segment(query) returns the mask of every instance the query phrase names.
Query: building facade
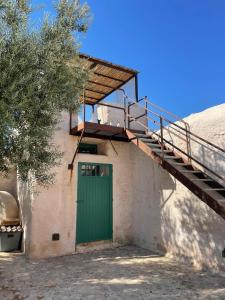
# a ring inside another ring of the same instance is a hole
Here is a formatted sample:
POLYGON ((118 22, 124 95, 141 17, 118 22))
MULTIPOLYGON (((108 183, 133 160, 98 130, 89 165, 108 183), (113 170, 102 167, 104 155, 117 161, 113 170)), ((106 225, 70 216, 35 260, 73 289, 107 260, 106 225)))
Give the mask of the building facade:
MULTIPOLYGON (((67 111, 62 113, 59 129, 55 133, 54 140, 64 154, 60 165, 55 170, 56 175, 54 184, 47 189, 36 187, 39 193, 32 193, 27 184, 18 181, 14 172, 9 179, 0 182, 1 190, 7 190, 17 197, 21 213, 22 224, 24 229, 23 250, 29 258, 40 258, 70 254, 74 253, 79 245, 92 245, 101 241, 108 241, 110 246, 132 244, 163 254, 171 255, 180 259, 188 259, 197 267, 207 267, 215 270, 224 269, 225 265, 222 253, 225 247, 225 223, 222 210, 219 206, 212 210, 212 203, 206 204, 189 185, 185 186, 183 179, 179 180, 177 174, 172 175, 164 164, 162 168, 159 159, 146 152, 142 142, 126 136, 126 130, 145 135, 149 125, 145 105, 131 109, 129 99, 126 97, 127 103, 109 100, 101 105, 95 101, 96 108, 82 113, 88 121, 78 119, 80 114, 71 116, 67 111)), ((225 104, 186 118, 192 132, 199 134, 224 149, 225 127, 224 121, 225 104)), ((210 162, 212 170, 222 177, 225 173, 225 160, 223 154, 214 151, 213 158, 211 150, 200 144, 196 145, 192 139, 190 144, 193 156, 201 163, 210 162)), ((174 143, 184 149, 186 145, 185 140, 174 143)), ((89 92, 87 99, 90 105, 92 100, 93 92, 89 92)), ((170 151, 165 149, 163 154, 165 159, 170 151)), ((105 76, 111 77, 116 76, 108 71, 105 76)), ((166 130, 164 138, 168 138, 166 130)), ((96 61, 97 71, 100 72, 96 61)), ((158 130, 154 129, 157 135, 158 130)), ((180 137, 175 136, 174 140, 180 137)))

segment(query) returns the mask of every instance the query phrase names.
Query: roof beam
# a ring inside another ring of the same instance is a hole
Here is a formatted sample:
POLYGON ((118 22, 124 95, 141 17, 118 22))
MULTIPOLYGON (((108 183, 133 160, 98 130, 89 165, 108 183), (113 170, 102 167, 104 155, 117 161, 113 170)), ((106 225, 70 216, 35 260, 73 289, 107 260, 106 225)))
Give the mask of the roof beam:
POLYGON ((100 98, 94 98, 96 97, 89 96, 85 94, 85 98, 96 100, 98 101, 102 99, 103 98, 98 99, 100 98))
POLYGON ((117 81, 123 83, 121 82, 125 82, 123 80, 116 78, 106 75, 96 72, 93 73, 98 76, 99 76, 112 80, 117 81))
POLYGON ((104 87, 112 89, 115 89, 115 87, 105 84, 96 82, 91 80, 88 80, 89 83, 98 85, 104 87))
POLYGON ((129 74, 134 74, 139 73, 135 70, 133 70, 129 68, 124 67, 114 64, 111 63, 104 60, 93 58, 95 57, 91 57, 87 55, 83 54, 79 53, 81 54, 79 54, 80 58, 86 59, 94 63, 98 64, 111 68, 124 72, 131 73, 129 74))
POLYGON ((103 95, 105 95, 105 93, 100 91, 89 89, 91 88, 85 88, 85 92, 86 91, 97 93, 103 95))
POLYGON ((91 70, 97 66, 97 63, 93 63, 90 67, 89 69, 91 70))

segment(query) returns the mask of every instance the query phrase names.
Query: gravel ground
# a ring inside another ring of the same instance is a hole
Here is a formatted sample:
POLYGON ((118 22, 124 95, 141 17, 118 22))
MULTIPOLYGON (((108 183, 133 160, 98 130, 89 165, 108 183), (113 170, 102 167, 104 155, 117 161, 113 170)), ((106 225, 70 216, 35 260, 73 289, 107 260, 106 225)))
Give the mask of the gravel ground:
POLYGON ((155 255, 148 251, 136 247, 130 246, 67 256, 62 257, 30 262, 25 260, 24 256, 16 254, 0 254, 0 299, 12 299, 16 300, 29 299, 74 299, 92 299, 96 300, 107 299, 207 299, 225 299, 225 274, 213 274, 193 270, 190 266, 176 262, 168 258, 155 255))

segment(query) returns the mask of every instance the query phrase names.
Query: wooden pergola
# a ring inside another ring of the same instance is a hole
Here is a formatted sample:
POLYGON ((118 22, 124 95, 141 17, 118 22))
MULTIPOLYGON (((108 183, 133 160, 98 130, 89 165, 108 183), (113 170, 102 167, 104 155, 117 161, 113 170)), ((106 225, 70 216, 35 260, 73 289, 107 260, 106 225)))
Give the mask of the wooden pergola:
MULTIPOLYGON (((135 100, 138 101, 138 71, 99 59, 84 54, 80 54, 84 68, 90 71, 89 79, 83 90, 83 95, 81 95, 81 101, 83 104, 83 122, 72 128, 72 115, 70 115, 70 134, 72 135, 79 136, 78 144, 71 163, 68 166, 69 169, 73 170, 73 165, 79 146, 79 145, 84 137, 88 137, 101 139, 114 140, 126 142, 130 142, 126 132, 127 115, 126 114, 126 102, 123 107, 118 106, 111 104, 100 102, 114 92, 122 88, 128 82, 133 79, 135 80, 135 100), (86 121, 85 105, 91 105, 93 110, 96 104, 106 106, 120 110, 122 110, 124 114, 124 126, 120 127, 104 124, 95 123, 86 121)), ((137 130, 136 132, 142 133, 145 131, 137 130)))
POLYGON ((90 71, 90 76, 87 84, 84 90, 84 100, 86 104, 94 105, 98 103, 115 91, 119 89, 128 82, 132 79, 135 79, 135 95, 138 100, 138 88, 137 77, 138 71, 132 69, 108 62, 104 60, 95 58, 84 54, 80 54, 80 58, 83 60, 83 64, 86 69, 90 71))

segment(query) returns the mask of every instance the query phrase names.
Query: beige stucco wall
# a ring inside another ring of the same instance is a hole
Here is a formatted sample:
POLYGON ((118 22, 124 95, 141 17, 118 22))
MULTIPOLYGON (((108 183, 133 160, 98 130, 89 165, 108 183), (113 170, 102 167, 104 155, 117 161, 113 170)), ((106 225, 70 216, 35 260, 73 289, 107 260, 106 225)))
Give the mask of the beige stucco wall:
MULTIPOLYGON (((163 252, 178 258, 187 258, 198 268, 206 267, 214 270, 225 269, 225 260, 222 256, 222 251, 225 247, 225 221, 195 196, 185 187, 181 183, 171 176, 164 170, 150 167, 150 173, 153 179, 151 187, 143 188, 147 193, 151 189, 156 191, 147 197, 143 196, 138 198, 140 203, 134 207, 134 215, 137 219, 134 225, 135 231, 134 237, 135 241, 138 245, 152 249, 156 247, 163 252), (155 204, 152 214, 155 216, 155 221, 152 225, 151 211, 146 208, 155 204), (157 241, 157 245, 152 245, 152 238, 157 241), (155 226, 159 229, 153 236, 152 231, 156 231, 155 226), (142 220, 140 225, 138 220, 142 220)), ((211 141, 225 149, 225 104, 204 111, 198 114, 192 115, 185 120, 189 123, 192 131, 211 141)), ((192 144, 193 155, 211 167, 225 177, 225 157, 214 152, 212 154, 202 145, 192 144)), ((147 164, 147 157, 140 156, 137 166, 138 168, 147 164)), ((185 147, 181 142, 180 147, 185 147)))
MULTIPOLYGON (((164 245, 168 252, 174 255, 185 256, 190 257, 193 264, 199 267, 205 266, 214 269, 225 269, 225 260, 222 256, 222 251, 225 247, 225 221, 196 197, 180 183, 175 180, 176 189, 172 192, 169 200, 164 206, 162 213, 162 237, 164 245)), ((225 149, 225 104, 208 109, 200 113, 189 116, 186 119, 190 126, 191 131, 195 133, 225 149)), ((192 142, 192 155, 201 161, 207 166, 221 175, 225 177, 225 155, 218 151, 211 151, 210 147, 192 142)), ((165 191, 163 195, 164 201, 168 196, 168 191, 165 191)))
MULTIPOLYGON (((38 195, 27 195, 23 185, 19 188, 24 221, 27 225, 25 249, 30 258, 38 258, 68 254, 75 252, 77 178, 77 162, 92 162, 109 163, 113 165, 113 239, 116 244, 133 243, 143 247, 180 258, 187 257, 198 267, 206 266, 214 269, 225 268, 221 252, 225 245, 225 222, 189 191, 147 156, 133 144, 122 142, 113 142, 116 153, 109 141, 95 139, 94 142, 99 144, 102 155, 94 155, 78 154, 75 161, 72 177, 67 167, 70 162, 76 147, 77 138, 68 134, 69 120, 67 114, 63 114, 61 129, 57 131, 55 139, 64 153, 61 166, 56 169, 55 183, 46 190, 41 189, 38 195), (52 241, 52 233, 60 233, 60 241, 52 241), (26 203, 27 199, 30 204, 26 203)), ((198 117, 200 121, 196 122, 196 115, 190 129, 201 135, 204 131, 206 139, 209 132, 211 140, 224 147, 223 128, 216 129, 218 118, 208 124, 209 128, 205 128, 207 122, 202 122, 200 113, 198 117)), ((93 140, 85 138, 86 143, 93 140)))
MULTIPOLYGON (((47 189, 39 188, 39 194, 27 195, 27 204, 24 196, 23 185, 19 188, 24 220, 25 225, 29 221, 30 225, 26 232, 26 236, 27 240, 24 244, 28 256, 32 258, 37 258, 62 255, 75 252, 76 214, 77 180, 77 167, 78 161, 83 162, 92 162, 109 163, 113 165, 113 241, 122 244, 132 242, 132 203, 133 199, 132 180, 132 167, 134 159, 132 151, 132 147, 129 143, 117 142, 113 142, 116 153, 109 141, 99 140, 95 139, 94 142, 98 143, 104 155, 98 155, 78 154, 74 163, 74 170, 71 177, 71 171, 67 168, 73 156, 77 142, 77 138, 69 135, 69 116, 65 113, 62 117, 60 128, 56 133, 55 139, 60 147, 64 154, 61 165, 55 169, 56 175, 54 184, 47 189), (52 241, 52 233, 60 233, 60 241, 52 241), (30 209, 30 215, 26 212, 30 209)), ((85 138, 82 142, 93 142, 92 140, 85 138)))

